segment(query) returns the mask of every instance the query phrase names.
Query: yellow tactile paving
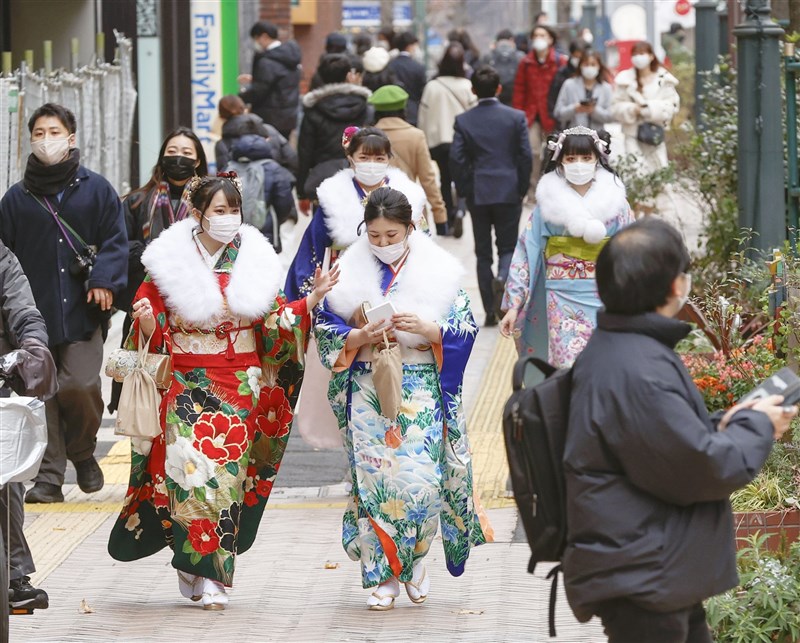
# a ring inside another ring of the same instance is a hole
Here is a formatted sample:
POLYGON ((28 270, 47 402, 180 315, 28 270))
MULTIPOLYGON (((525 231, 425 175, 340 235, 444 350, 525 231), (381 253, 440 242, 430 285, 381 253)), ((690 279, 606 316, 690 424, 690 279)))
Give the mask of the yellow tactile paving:
POLYGON ((100 463, 104 476, 106 484, 122 484, 127 485, 129 481, 130 471, 130 451, 131 447, 129 438, 121 438, 112 447, 106 456, 101 459, 100 463))
POLYGON ((493 355, 483 374, 480 392, 468 420, 468 427, 473 459, 474 484, 486 509, 513 506, 514 502, 508 495, 506 488, 509 473, 502 429, 502 410, 511 392, 511 374, 517 355, 513 341, 500 337, 497 341, 493 355))

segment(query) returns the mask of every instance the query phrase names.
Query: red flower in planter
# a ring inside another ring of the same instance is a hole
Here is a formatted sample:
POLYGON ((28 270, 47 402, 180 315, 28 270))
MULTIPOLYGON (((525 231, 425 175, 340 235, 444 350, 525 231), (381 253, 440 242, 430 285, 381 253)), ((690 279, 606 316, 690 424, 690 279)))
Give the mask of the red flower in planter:
POLYGON ((289 433, 293 416, 289 402, 281 388, 276 387, 262 393, 259 405, 259 413, 256 419, 256 429, 262 432, 267 436, 273 438, 283 438, 289 433))
POLYGON ((200 415, 194 426, 194 447, 212 460, 220 464, 239 460, 247 449, 248 441, 246 425, 242 422, 238 416, 228 416, 221 412, 206 412, 200 415))
POLYGON ((191 522, 188 531, 188 537, 193 549, 202 555, 207 555, 213 553, 219 548, 220 540, 215 528, 215 524, 210 519, 199 519, 191 522))
POLYGON ((268 497, 270 493, 273 486, 273 480, 262 480, 257 481, 256 489, 256 493, 260 496, 268 497))

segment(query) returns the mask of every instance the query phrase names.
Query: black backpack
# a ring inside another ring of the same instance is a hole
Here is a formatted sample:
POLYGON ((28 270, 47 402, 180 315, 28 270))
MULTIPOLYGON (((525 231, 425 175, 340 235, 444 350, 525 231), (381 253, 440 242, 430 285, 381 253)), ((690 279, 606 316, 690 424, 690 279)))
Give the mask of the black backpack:
POLYGON ((547 575, 548 580, 552 578, 549 619, 550 636, 555 637, 555 607, 558 577, 561 567, 560 563, 566 544, 567 523, 566 516, 566 495, 563 463, 572 380, 572 369, 557 369, 539 358, 523 357, 516 363, 513 374, 513 392, 505 407, 503 417, 504 435, 512 485, 516 503, 532 553, 527 572, 533 573, 538 562, 560 562, 547 575), (527 366, 532 364, 545 375, 545 380, 530 388, 522 387, 527 366))

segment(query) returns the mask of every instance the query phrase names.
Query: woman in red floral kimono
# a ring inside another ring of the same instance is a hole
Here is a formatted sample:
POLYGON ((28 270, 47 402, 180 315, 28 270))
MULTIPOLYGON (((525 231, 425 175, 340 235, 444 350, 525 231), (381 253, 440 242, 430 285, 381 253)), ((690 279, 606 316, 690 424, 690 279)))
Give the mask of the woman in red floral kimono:
POLYGON ((313 308, 338 280, 336 272, 316 276, 314 291, 306 298, 289 304, 280 290, 282 269, 273 247, 256 229, 241 223, 241 192, 232 180, 220 178, 195 179, 191 193, 192 217, 174 224, 147 248, 141 259, 149 274, 135 297, 128 347, 134 350, 142 336, 150 338, 150 351, 172 355, 173 378, 159 408, 163 432, 154 441, 132 439, 131 479, 125 503, 109 539, 109 553, 117 560, 128 561, 148 556, 168 545, 173 551, 172 564, 178 571, 180 593, 203 604, 205 609, 224 609, 229 599, 224 589, 232 584, 236 556, 251 547, 288 440, 293 408, 302 373, 302 360, 313 308))

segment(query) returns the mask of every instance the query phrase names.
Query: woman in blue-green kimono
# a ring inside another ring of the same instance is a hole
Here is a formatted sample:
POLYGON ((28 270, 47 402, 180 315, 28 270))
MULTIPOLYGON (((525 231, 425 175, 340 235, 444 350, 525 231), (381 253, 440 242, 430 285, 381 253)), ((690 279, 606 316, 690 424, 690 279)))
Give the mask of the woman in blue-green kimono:
POLYGON ((343 545, 350 558, 361 562, 363 588, 374 588, 366 602, 370 610, 391 610, 403 584, 412 602, 423 603, 431 585, 423 563, 440 523, 448 570, 456 577, 463 572, 471 547, 491 539, 489 524, 481 525, 472 491, 472 469, 461 396, 463 375, 477 332, 466 294, 459 288, 463 270, 459 262, 423 233, 414 231, 411 206, 402 192, 384 187, 371 192, 363 214, 366 231, 339 259, 341 279, 319 310, 314 327, 322 363, 333 371, 328 396, 340 425, 349 456, 352 479, 352 495, 343 519, 343 545), (399 344, 402 361, 402 401, 395 421, 383 415, 372 373, 373 350, 384 340, 384 331, 399 344), (366 322, 361 312, 390 300, 396 312, 386 321, 366 322))

